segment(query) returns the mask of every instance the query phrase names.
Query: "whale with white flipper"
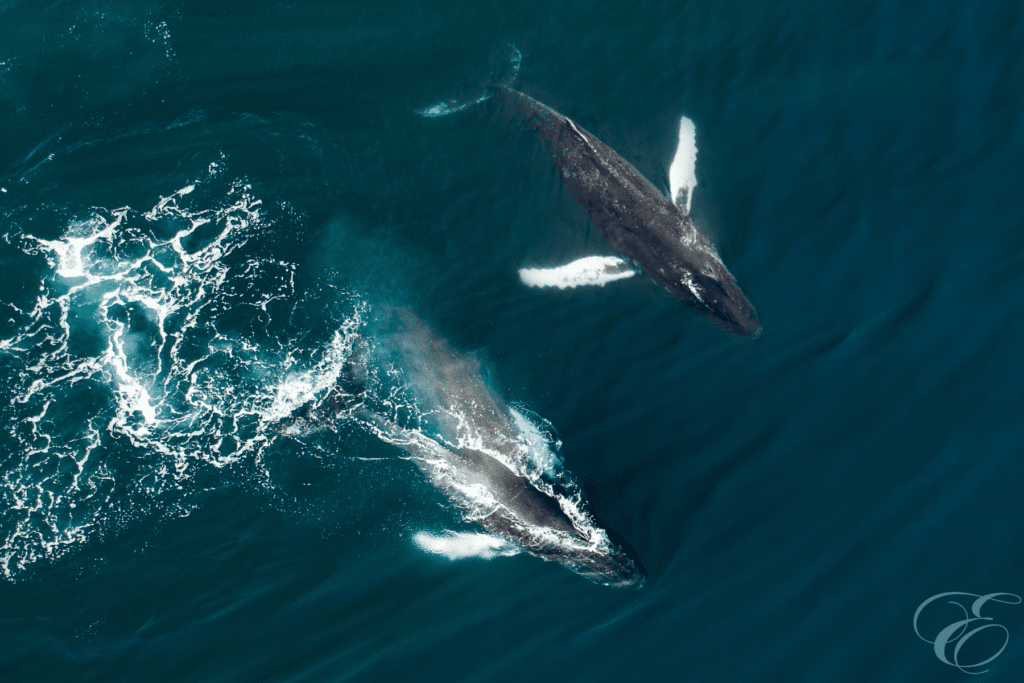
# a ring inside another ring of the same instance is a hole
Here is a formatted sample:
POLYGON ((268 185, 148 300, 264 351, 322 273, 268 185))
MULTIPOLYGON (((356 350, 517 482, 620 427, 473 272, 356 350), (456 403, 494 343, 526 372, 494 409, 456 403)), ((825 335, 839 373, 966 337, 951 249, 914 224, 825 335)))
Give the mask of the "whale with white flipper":
POLYGON ((516 549, 560 564, 600 584, 626 587, 642 585, 645 575, 639 563, 601 527, 589 511, 578 484, 565 470, 558 455, 533 423, 522 412, 508 405, 484 380, 480 361, 472 355, 459 352, 410 311, 400 310, 394 331, 380 339, 373 350, 365 340, 347 365, 329 399, 315 409, 307 408, 280 428, 283 433, 298 436, 307 431, 333 427, 339 420, 351 420, 383 441, 399 447, 462 512, 465 519, 478 525, 489 535, 450 533, 438 536, 421 532, 414 537, 418 548, 453 559, 472 556, 485 557, 514 554, 516 549), (421 420, 416 427, 403 426, 368 405, 366 383, 370 363, 388 365, 391 360, 400 370, 403 384, 413 394, 421 420))
MULTIPOLYGON (((667 198, 629 162, 571 119, 512 87, 520 59, 518 51, 511 47, 509 74, 495 83, 485 85, 481 92, 461 103, 449 102, 419 110, 419 114, 430 117, 447 115, 490 99, 501 101, 531 122, 546 142, 566 188, 628 261, 651 279, 693 307, 724 330, 755 338, 761 329, 756 312, 704 234, 699 231, 689 214, 695 180, 695 124, 684 116, 681 120, 676 154, 669 170, 670 190, 667 198)), ((546 278, 539 272, 547 269, 524 269, 519 272, 523 281, 534 286, 545 280, 564 288, 565 267, 560 266, 546 278)), ((594 275, 590 280, 575 278, 576 284, 603 284, 608 281, 602 272, 588 271, 594 275)), ((568 265, 568 272, 586 269, 578 260, 568 265)))

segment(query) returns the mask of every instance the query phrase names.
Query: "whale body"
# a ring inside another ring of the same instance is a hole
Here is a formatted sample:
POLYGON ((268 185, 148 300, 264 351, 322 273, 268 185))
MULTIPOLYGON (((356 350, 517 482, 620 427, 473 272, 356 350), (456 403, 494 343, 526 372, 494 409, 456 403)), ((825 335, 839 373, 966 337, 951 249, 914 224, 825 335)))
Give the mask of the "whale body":
POLYGON ((366 342, 353 357, 318 416, 299 416, 281 431, 295 436, 310 428, 332 427, 330 421, 352 420, 381 439, 402 449, 436 487, 446 494, 466 520, 477 524, 490 534, 527 553, 560 564, 600 584, 627 587, 642 585, 645 574, 639 563, 600 526, 588 510, 582 491, 538 429, 523 413, 509 406, 484 380, 479 360, 471 354, 461 353, 410 311, 396 311, 397 330, 381 339, 372 351, 366 342), (420 420, 416 426, 403 426, 376 408, 366 386, 371 355, 377 365, 393 362, 414 400, 420 420))
POLYGON ((460 102, 454 100, 418 110, 426 117, 445 116, 491 99, 501 102, 532 123, 547 145, 564 184, 571 195, 626 259, 590 276, 590 265, 582 260, 552 270, 547 277, 542 269, 527 269, 519 271, 524 282, 533 286, 576 286, 586 279, 593 284, 604 284, 630 264, 727 331, 754 338, 762 330, 755 310, 719 257, 710 241, 699 231, 688 213, 695 180, 693 169, 695 162, 694 125, 684 116, 680 124, 680 144, 670 170, 671 197, 667 197, 625 159, 571 119, 512 87, 518 70, 521 54, 511 46, 506 76, 484 86, 481 93, 460 102))
POLYGON ((731 332, 751 337, 759 335, 760 325, 755 310, 719 257, 708 239, 700 232, 684 208, 689 206, 689 191, 672 201, 661 192, 630 163, 574 121, 532 98, 504 84, 495 87, 495 98, 506 102, 530 121, 546 142, 563 182, 571 195, 583 208, 592 222, 601 228, 610 241, 648 277, 695 308, 717 325, 731 332))

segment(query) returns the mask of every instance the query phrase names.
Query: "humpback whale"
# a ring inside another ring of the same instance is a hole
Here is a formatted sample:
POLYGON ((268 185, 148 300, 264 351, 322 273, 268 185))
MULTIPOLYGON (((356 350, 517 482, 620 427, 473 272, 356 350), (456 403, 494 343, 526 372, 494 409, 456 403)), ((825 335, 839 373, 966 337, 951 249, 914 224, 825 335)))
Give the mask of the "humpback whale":
POLYGON ((590 514, 580 488, 535 425, 520 411, 513 408, 484 381, 479 359, 470 354, 460 353, 414 314, 402 309, 396 312, 397 328, 372 349, 364 339, 317 415, 301 414, 282 429, 285 434, 299 435, 311 427, 323 429, 347 418, 406 453, 437 488, 447 495, 468 521, 475 522, 488 533, 532 555, 558 563, 598 583, 624 587, 641 585, 645 575, 640 566, 590 514), (367 387, 371 353, 376 363, 393 360, 413 398, 421 419, 416 426, 403 425, 373 405, 374 397, 367 387))
POLYGON ((694 125, 686 116, 681 120, 678 150, 669 172, 670 196, 665 196, 630 163, 573 120, 513 88, 521 55, 511 47, 506 76, 488 83, 468 100, 444 102, 418 111, 422 116, 433 117, 447 115, 492 98, 504 103, 531 123, 545 140, 567 190, 627 261, 609 259, 605 268, 591 269, 593 256, 556 269, 524 269, 519 272, 524 282, 534 286, 576 286, 580 284, 600 284, 624 277, 622 270, 634 267, 725 330, 754 338, 761 330, 755 310, 717 254, 711 242, 697 228, 689 213, 693 188, 696 184, 693 168, 695 163, 694 125))

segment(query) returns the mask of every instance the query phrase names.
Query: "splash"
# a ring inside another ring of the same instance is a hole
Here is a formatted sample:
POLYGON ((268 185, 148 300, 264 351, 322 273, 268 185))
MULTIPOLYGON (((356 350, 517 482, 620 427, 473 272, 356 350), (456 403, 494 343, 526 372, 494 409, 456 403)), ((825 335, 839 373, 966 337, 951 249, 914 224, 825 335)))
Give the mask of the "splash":
POLYGON ((43 268, 35 301, 25 309, 9 304, 14 331, 0 339, 5 394, 0 471, 0 572, 11 580, 40 560, 55 558, 148 512, 187 515, 192 507, 189 496, 199 472, 234 471, 244 466, 269 488, 261 458, 279 435, 272 427, 285 415, 338 378, 366 309, 359 299, 327 291, 327 305, 313 294, 296 295, 294 263, 263 256, 247 245, 272 230, 261 201, 245 181, 226 182, 212 164, 210 174, 169 194, 147 209, 96 209, 67 222, 61 236, 52 240, 14 229, 3 238, 43 268), (317 329, 288 323, 303 307, 320 313, 317 329), (297 340, 319 334, 319 343, 300 345, 297 340))

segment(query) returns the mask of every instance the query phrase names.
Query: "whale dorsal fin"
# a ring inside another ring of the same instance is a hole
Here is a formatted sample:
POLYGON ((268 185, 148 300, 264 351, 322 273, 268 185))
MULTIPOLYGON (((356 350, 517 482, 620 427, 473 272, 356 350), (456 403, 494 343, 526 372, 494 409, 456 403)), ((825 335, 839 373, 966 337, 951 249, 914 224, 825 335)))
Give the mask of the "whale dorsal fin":
POLYGON ((525 284, 532 287, 556 287, 560 289, 573 288, 585 285, 595 285, 602 286, 606 283, 635 276, 636 272, 629 264, 619 257, 609 256, 588 256, 558 267, 550 268, 524 268, 519 270, 520 279, 525 284))
POLYGON ((695 173, 695 164, 697 150, 695 140, 695 126, 692 120, 683 116, 680 121, 677 149, 669 170, 670 198, 684 214, 689 214, 693 190, 697 184, 695 173))

